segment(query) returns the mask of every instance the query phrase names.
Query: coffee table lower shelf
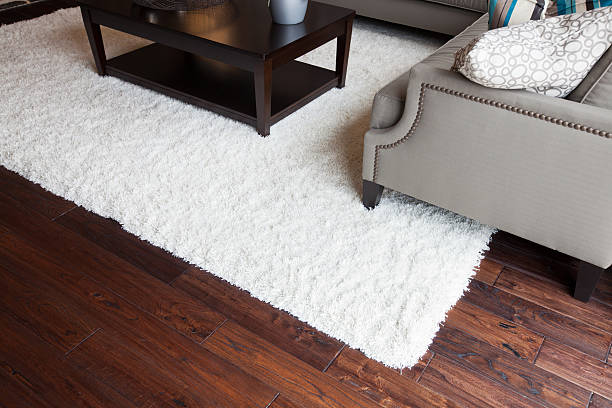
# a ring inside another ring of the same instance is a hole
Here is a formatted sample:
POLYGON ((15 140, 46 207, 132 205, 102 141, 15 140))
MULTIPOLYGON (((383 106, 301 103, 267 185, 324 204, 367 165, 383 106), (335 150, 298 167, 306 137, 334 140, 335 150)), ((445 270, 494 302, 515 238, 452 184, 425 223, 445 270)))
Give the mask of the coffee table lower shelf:
MULTIPOLYGON (((107 62, 106 70, 107 74, 156 91, 177 99, 218 113, 253 126, 257 124, 254 81, 254 74, 222 63, 159 44, 152 44, 112 59, 107 62)), ((337 85, 338 79, 336 72, 301 62, 293 61, 274 70, 272 74, 272 90, 271 123, 275 123, 337 85)))

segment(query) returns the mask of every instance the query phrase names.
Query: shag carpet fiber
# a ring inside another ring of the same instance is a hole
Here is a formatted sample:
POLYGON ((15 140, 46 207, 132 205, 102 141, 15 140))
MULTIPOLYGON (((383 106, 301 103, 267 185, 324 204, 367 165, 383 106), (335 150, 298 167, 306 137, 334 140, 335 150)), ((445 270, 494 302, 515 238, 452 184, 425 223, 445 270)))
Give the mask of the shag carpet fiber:
MULTIPOLYGON (((103 216, 118 220, 126 230, 211 272, 392 367, 411 367, 425 352, 447 312, 461 296, 488 243, 493 229, 397 193, 387 192, 374 212, 365 210, 360 203, 362 139, 367 127, 374 92, 442 45, 442 40, 426 33, 358 20, 354 29, 346 89, 330 91, 272 127, 271 136, 261 139, 253 128, 110 77, 98 77, 78 9, 68 9, 38 19, 0 27, 0 163, 53 192, 103 216)), ((103 30, 108 55, 112 57, 145 44, 143 40, 109 30, 103 30)), ((302 59, 330 68, 335 65, 335 41, 309 54, 302 59)))

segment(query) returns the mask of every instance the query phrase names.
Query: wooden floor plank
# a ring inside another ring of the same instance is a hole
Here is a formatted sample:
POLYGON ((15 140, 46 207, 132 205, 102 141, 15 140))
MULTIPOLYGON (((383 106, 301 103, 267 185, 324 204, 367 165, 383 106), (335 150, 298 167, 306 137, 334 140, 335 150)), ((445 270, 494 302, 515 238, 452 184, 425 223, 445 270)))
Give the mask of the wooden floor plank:
POLYGON ((530 330, 488 312, 461 299, 448 314, 445 326, 462 330, 500 349, 513 354, 518 357, 525 360, 530 361, 534 360, 544 338, 530 330))
POLYGON ((56 220, 56 222, 68 228, 130 263, 138 268, 167 283, 172 281, 190 266, 187 262, 151 244, 139 239, 123 229, 120 224, 113 220, 99 216, 82 208, 78 207, 56 220))
POLYGON ((297 358, 281 350, 230 320, 222 326, 202 344, 205 348, 238 366, 253 376, 258 378, 277 389, 281 394, 298 404, 308 407, 328 407, 332 408, 349 407, 377 407, 377 404, 349 388, 335 381, 331 376, 316 369, 297 358))
POLYGON ((607 271, 602 274, 599 282, 594 291, 593 297, 601 302, 606 304, 612 306, 612 271, 607 271))
POLYGON ((590 403, 589 408, 612 408, 612 400, 608 399, 605 398, 597 394, 594 394, 592 398, 590 403))
POLYGON ((436 393, 422 387, 415 381, 377 362, 368 358, 360 352, 354 349, 345 347, 338 357, 326 372, 343 384, 349 387, 385 407, 458 407, 455 403, 436 393))
POLYGON ((21 381, 15 379, 16 372, 11 369, 5 362, 0 362, 0 382, 2 391, 0 397, 0 407, 5 408, 45 408, 52 406, 43 399, 43 398, 21 381))
POLYGON ((542 276, 548 277, 554 280, 570 282, 571 276, 568 272, 569 268, 553 271, 553 260, 549 249, 539 250, 540 246, 525 241, 519 238, 519 242, 525 242, 520 244, 509 245, 504 241, 509 234, 501 233, 497 232, 494 236, 490 244, 490 248, 485 254, 485 258, 507 267, 542 276))
MULTIPOLYGON (((82 309, 64 295, 60 299, 50 296, 49 292, 35 289, 39 281, 20 273, 21 271, 9 264, 7 257, 1 257, 0 262, 0 308, 36 333, 41 339, 54 346, 61 352, 66 353, 71 350, 100 327, 100 322, 84 314, 82 309)), ((0 236, 0 246, 5 244, 7 236, 0 236)))
POLYGON ((0 190, 11 197, 22 206, 29 208, 41 214, 50 219, 57 217, 76 207, 74 203, 66 200, 45 190, 40 186, 25 179, 16 173, 8 170, 4 167, 0 165, 0 190))
POLYGON ((539 334, 556 340, 604 361, 607 354, 609 346, 612 341, 612 334, 601 330, 572 318, 518 297, 509 293, 481 282, 472 281, 463 299, 468 302, 509 321, 527 328, 539 334))
POLYGON ((270 408, 304 408, 304 407, 293 402, 282 395, 280 395, 270 404, 270 408))
POLYGON ((572 258, 569 256, 531 241, 503 231, 499 231, 494 234, 489 247, 503 251, 505 255, 509 255, 508 262, 503 264, 508 266, 516 265, 519 259, 526 259, 515 256, 519 253, 524 255, 533 260, 544 259, 565 261, 572 258))
POLYGON ((601 303, 594 299, 588 302, 582 302, 573 298, 570 293, 569 287, 548 280, 540 279, 513 269, 505 268, 500 275, 495 286, 518 297, 521 297, 539 305, 598 328, 612 334, 612 306, 601 303))
MULTIPOLYGON (((265 407, 277 392, 270 390, 265 393, 252 392, 249 388, 244 388, 240 392, 236 392, 236 383, 229 389, 224 388, 228 381, 211 381, 216 379, 210 374, 224 374, 208 371, 206 381, 194 374, 189 365, 167 354, 152 342, 141 342, 130 333, 103 329, 73 352, 69 357, 78 367, 92 373, 118 391, 137 406, 194 407, 228 408, 241 407, 265 407)), ((241 378, 233 378, 237 383, 241 378)))
POLYGON ((544 370, 533 366, 533 364, 501 351, 459 330, 443 327, 434 340, 431 350, 463 365, 511 389, 519 394, 544 406, 553 407, 565 407, 569 408, 587 405, 591 392, 544 370))
POLYGON ((401 374, 413 380, 418 382, 419 379, 433 357, 434 353, 429 349, 419 360, 413 367, 409 368, 405 368, 401 370, 401 374))
MULTIPOLYGON (((234 406, 265 406, 276 395, 276 391, 210 352, 186 336, 167 326, 150 314, 140 310, 87 277, 77 272, 65 269, 54 259, 33 247, 18 237, 14 237, 12 248, 19 248, 18 253, 25 258, 21 259, 8 251, 3 251, 4 246, 0 241, 0 259, 8 259, 10 268, 18 269, 36 281, 38 286, 54 296, 64 291, 71 294, 73 301, 78 302, 85 314, 97 313, 104 324, 103 329, 129 336, 134 339, 131 344, 133 348, 139 347, 147 349, 149 358, 165 361, 171 359, 180 366, 184 377, 197 380, 211 400, 226 400, 234 406), (216 395, 214 390, 220 390, 216 395)), ((97 336, 93 336, 70 353, 69 359, 79 359, 84 368, 82 348, 97 336)), ((10 234, 0 234, 0 240, 10 234)))
MULTIPOLYGON (((123 407, 132 405, 120 391, 141 404, 151 401, 154 406, 213 405, 306 408, 321 406, 365 406, 378 401, 377 406, 433 406, 458 404, 465 406, 568 406, 574 398, 584 408, 585 386, 609 397, 609 365, 600 360, 612 304, 612 274, 603 274, 589 305, 567 301, 574 280, 578 260, 504 232, 497 232, 464 302, 497 317, 497 323, 513 323, 551 341, 558 340, 561 351, 544 347, 536 361, 547 369, 514 357, 513 346, 523 344, 524 355, 532 353, 518 333, 497 325, 491 316, 470 321, 464 309, 465 326, 474 336, 446 325, 440 332, 431 351, 412 370, 403 370, 404 377, 347 347, 334 359, 344 345, 205 272, 194 280, 178 280, 177 289, 166 286, 181 272, 165 254, 120 229, 114 221, 102 219, 81 209, 58 224, 48 222, 75 206, 0 166, 0 274, 10 278, 0 283, 0 384, 0 407, 87 406, 123 407), (525 275, 528 289, 490 288, 499 277, 507 285, 502 268, 517 271, 519 280, 525 275), (196 343, 216 343, 239 368, 196 343), (226 343, 214 331, 237 325, 240 330, 226 331, 226 343), (94 326, 96 334, 79 341, 94 326), (225 312, 234 320, 225 323, 225 312), (215 385, 209 400, 210 383, 215 385), (6 246, 16 239, 18 246, 6 246), (327 372, 320 372, 333 360, 327 372)), ((47 0, 42 3, 0 13, 0 24, 31 18, 75 3, 71 0, 47 0)), ((610 400, 596 393, 591 397, 590 408, 612 408, 610 400)))
POLYGON ((608 399, 612 399, 612 372, 608 364, 594 358, 569 347, 548 339, 547 338, 541 349, 538 357, 536 361, 537 366, 555 374, 586 389, 594 392, 608 399))
POLYGON ((148 406, 170 408, 187 402, 192 406, 196 406, 195 401, 183 391, 187 387, 178 379, 169 377, 167 371, 168 367, 158 363, 160 358, 152 359, 140 351, 137 346, 132 350, 127 351, 120 340, 112 341, 106 331, 101 330, 84 343, 70 355, 69 360, 80 369, 90 373, 118 392, 126 399, 136 406, 143 407, 148 406))
POLYGON ((56 223, 50 221, 33 211, 19 207, 14 200, 0 192, 0 213, 5 214, 0 220, 0 225, 22 237, 61 262, 64 267, 81 271, 139 307, 156 316, 165 323, 184 333, 199 342, 205 339, 226 317, 178 290, 156 279, 151 279, 150 275, 72 231, 56 223))
POLYGON ((463 406, 470 407, 542 407, 538 403, 526 398, 483 375, 475 372, 446 357, 436 354, 421 378, 420 383, 429 388, 434 389, 441 394, 463 406))
MULTIPOLYGON (((571 294, 571 289, 575 283, 579 260, 570 256, 501 231, 494 234, 491 243, 491 249, 486 254, 486 259, 498 262, 504 266, 533 276, 537 278, 553 282, 567 288, 567 292, 571 294)), ((591 297, 612 306, 612 273, 604 273, 592 296, 591 297)))
MULTIPOLYGON (((49 345, 4 312, 0 310, 0 325, 3 331, 0 337, 0 362, 2 371, 10 376, 13 388, 17 386, 21 387, 24 393, 41 397, 48 404, 55 407, 131 407, 131 403, 114 390, 87 373, 73 366, 71 362, 65 360, 54 352, 49 345)), ((6 404, 12 396, 0 391, 0 401, 6 404)))
POLYGON ((323 370, 335 356, 342 347, 342 343, 318 331, 289 314, 251 296, 245 291, 233 286, 209 273, 198 268, 194 267, 189 269, 174 282, 173 286, 180 289, 189 294, 211 307, 220 310, 226 316, 260 337, 318 369, 323 370))
POLYGON ((479 266, 476 270, 476 274, 474 279, 488 284, 493 285, 497 279, 503 268, 503 265, 500 264, 489 259, 485 258, 481 262, 479 266))
POLYGON ((574 285, 578 266, 578 260, 569 256, 530 242, 518 237, 514 237, 509 234, 504 233, 502 240, 493 240, 493 244, 490 250, 486 255, 487 259, 491 259, 501 264, 506 268, 512 269, 535 277, 542 280, 546 280, 561 285, 566 286, 568 289, 574 285), (513 243, 508 243, 509 237, 513 243))

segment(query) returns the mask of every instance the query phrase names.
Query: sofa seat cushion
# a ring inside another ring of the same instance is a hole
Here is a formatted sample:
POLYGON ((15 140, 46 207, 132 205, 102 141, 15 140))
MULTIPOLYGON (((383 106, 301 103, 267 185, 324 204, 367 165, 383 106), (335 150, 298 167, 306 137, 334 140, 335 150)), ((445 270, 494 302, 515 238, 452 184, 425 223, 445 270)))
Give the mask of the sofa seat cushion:
POLYGON ((427 0, 427 1, 446 5, 459 8, 485 13, 488 8, 488 0, 427 0))
MULTIPOLYGON (((403 113, 410 72, 406 72, 391 82, 379 91, 375 96, 371 118, 371 127, 380 129, 392 126, 399 121, 403 113)), ((472 40, 488 30, 488 15, 485 14, 473 24, 457 36, 444 45, 422 62, 437 68, 448 70, 453 66, 456 52, 464 47, 472 40)))
POLYGON ((600 59, 591 70, 587 76, 580 84, 567 98, 574 101, 604 108, 612 110, 612 46, 600 59))
POLYGON ((584 100, 583 103, 600 107, 612 110, 612 67, 610 67, 588 94, 584 100))

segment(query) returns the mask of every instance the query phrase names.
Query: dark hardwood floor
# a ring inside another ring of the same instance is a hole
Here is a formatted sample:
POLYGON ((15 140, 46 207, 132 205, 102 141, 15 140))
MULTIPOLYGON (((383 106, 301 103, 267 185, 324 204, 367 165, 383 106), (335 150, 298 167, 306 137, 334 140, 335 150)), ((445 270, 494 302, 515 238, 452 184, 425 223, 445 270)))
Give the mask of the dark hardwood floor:
MULTIPOLYGON (((571 290, 577 264, 574 259, 502 232, 498 232, 467 293, 452 310, 427 353, 413 369, 392 370, 218 278, 122 230, 116 222, 98 216, 47 191, 0 166, 0 391, 0 407, 132 407, 381 407, 612 407, 612 380, 609 357, 612 340, 612 276, 605 274, 589 304, 572 299, 571 290)), ((71 5, 70 0, 49 1, 0 12, 0 23, 9 23, 71 5)))

